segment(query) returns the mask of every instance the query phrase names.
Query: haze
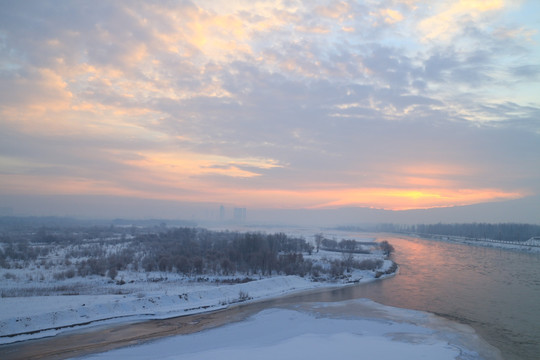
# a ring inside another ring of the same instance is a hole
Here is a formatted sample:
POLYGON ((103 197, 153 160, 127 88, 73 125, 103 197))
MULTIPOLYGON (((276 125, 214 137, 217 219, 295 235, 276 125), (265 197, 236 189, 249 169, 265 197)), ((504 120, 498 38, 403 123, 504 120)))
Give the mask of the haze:
MULTIPOLYGON (((175 2, 0 1, 0 207, 7 213, 34 215, 180 217, 216 218, 220 206, 248 208, 248 214, 288 214, 338 212, 340 208, 370 208, 375 220, 377 211, 391 214, 442 208, 467 210, 460 213, 464 220, 540 222, 540 99, 539 1, 474 1, 217 1, 175 2)), ((353 220, 359 213, 347 212, 353 220)))

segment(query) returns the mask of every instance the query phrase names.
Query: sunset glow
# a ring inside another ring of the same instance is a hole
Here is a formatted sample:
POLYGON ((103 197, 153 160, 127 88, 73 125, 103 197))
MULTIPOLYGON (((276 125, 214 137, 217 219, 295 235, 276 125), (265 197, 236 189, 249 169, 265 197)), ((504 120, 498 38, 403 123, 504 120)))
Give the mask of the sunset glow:
POLYGON ((533 14, 540 13, 537 1, 411 1, 353 2, 332 0, 307 2, 223 1, 155 3, 120 1, 84 5, 78 2, 26 1, 3 3, 0 25, 0 206, 17 207, 17 196, 92 195, 161 200, 265 209, 334 209, 342 207, 361 207, 394 210, 437 208, 512 200, 540 194, 540 102, 534 94, 540 93, 540 30, 533 14))

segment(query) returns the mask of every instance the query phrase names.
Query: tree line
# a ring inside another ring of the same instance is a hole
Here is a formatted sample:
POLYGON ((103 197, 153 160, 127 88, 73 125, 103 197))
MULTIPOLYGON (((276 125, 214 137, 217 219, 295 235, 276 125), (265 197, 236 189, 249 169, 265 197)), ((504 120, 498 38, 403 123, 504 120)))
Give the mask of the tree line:
POLYGON ((512 223, 500 223, 496 224, 484 223, 473 223, 447 224, 440 223, 436 224, 422 224, 407 226, 398 226, 397 231, 421 234, 428 234, 454 236, 464 237, 476 239, 488 239, 505 241, 520 242, 526 241, 532 237, 540 235, 540 225, 512 223))
MULTIPOLYGON (((338 278, 351 269, 376 270, 382 266, 382 260, 355 261, 352 253, 365 252, 360 243, 353 240, 330 240, 318 235, 317 248, 326 248, 341 252, 344 256, 324 263, 314 262, 304 255, 313 253, 315 247, 303 238, 289 236, 283 233, 270 234, 255 232, 214 231, 202 228, 187 227, 169 228, 164 226, 141 229, 130 229, 114 227, 41 227, 30 233, 26 230, 4 232, 0 237, 0 268, 24 268, 34 263, 47 269, 53 268, 60 272, 55 273, 55 279, 60 280, 77 276, 84 277, 92 275, 107 276, 114 280, 120 271, 133 271, 177 273, 190 277, 213 275, 229 277, 260 275, 309 275, 316 279, 338 278), (62 254, 60 259, 56 254, 62 254)), ((379 246, 388 256, 391 250, 383 244, 379 246)))
POLYGON ((225 231, 221 232, 197 228, 178 228, 162 233, 141 235, 132 240, 133 245, 144 253, 141 263, 142 268, 146 271, 164 271, 171 272, 175 271, 189 276, 204 274, 230 275, 235 273, 268 275, 279 273, 304 275, 310 271, 310 263, 303 258, 303 253, 309 253, 313 252, 313 246, 301 238, 290 237, 282 233, 273 234, 255 233, 242 233, 225 231))

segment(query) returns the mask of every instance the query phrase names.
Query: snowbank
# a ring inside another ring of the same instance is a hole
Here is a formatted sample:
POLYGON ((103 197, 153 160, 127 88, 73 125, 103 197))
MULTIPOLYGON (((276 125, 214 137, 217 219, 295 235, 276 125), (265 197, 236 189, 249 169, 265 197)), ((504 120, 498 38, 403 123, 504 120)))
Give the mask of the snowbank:
POLYGON ((436 359, 440 360, 463 359, 501 359, 500 353, 476 335, 472 329, 464 325, 455 324, 427 313, 384 306, 365 299, 338 303, 310 304, 301 307, 277 308, 264 310, 244 321, 190 335, 176 336, 137 346, 129 347, 90 356, 85 359, 154 359, 158 353, 160 359, 180 359, 292 359, 305 358, 313 360, 322 359, 376 359, 380 360, 411 359, 436 359))
POLYGON ((277 276, 247 283, 231 285, 212 285, 192 287, 186 286, 168 287, 166 294, 162 292, 142 294, 116 295, 43 296, 18 298, 0 298, 0 343, 4 344, 29 339, 54 335, 73 326, 86 326, 99 323, 138 319, 157 319, 191 314, 220 309, 239 302, 275 297, 297 291, 312 289, 324 286, 333 286, 337 284, 313 282, 297 276, 277 276))

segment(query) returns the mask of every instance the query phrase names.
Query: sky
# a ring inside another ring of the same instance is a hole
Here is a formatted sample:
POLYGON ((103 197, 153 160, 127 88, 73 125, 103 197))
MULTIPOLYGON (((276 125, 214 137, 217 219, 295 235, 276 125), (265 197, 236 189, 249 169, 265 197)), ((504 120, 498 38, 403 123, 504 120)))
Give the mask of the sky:
POLYGON ((18 199, 34 200, 67 197, 125 199, 261 209, 337 209, 345 206, 392 210, 424 209, 495 202, 539 196, 540 185, 540 2, 533 0, 500 0, 230 1, 18 1, 0 1, 0 196, 5 206, 19 210, 18 199))

